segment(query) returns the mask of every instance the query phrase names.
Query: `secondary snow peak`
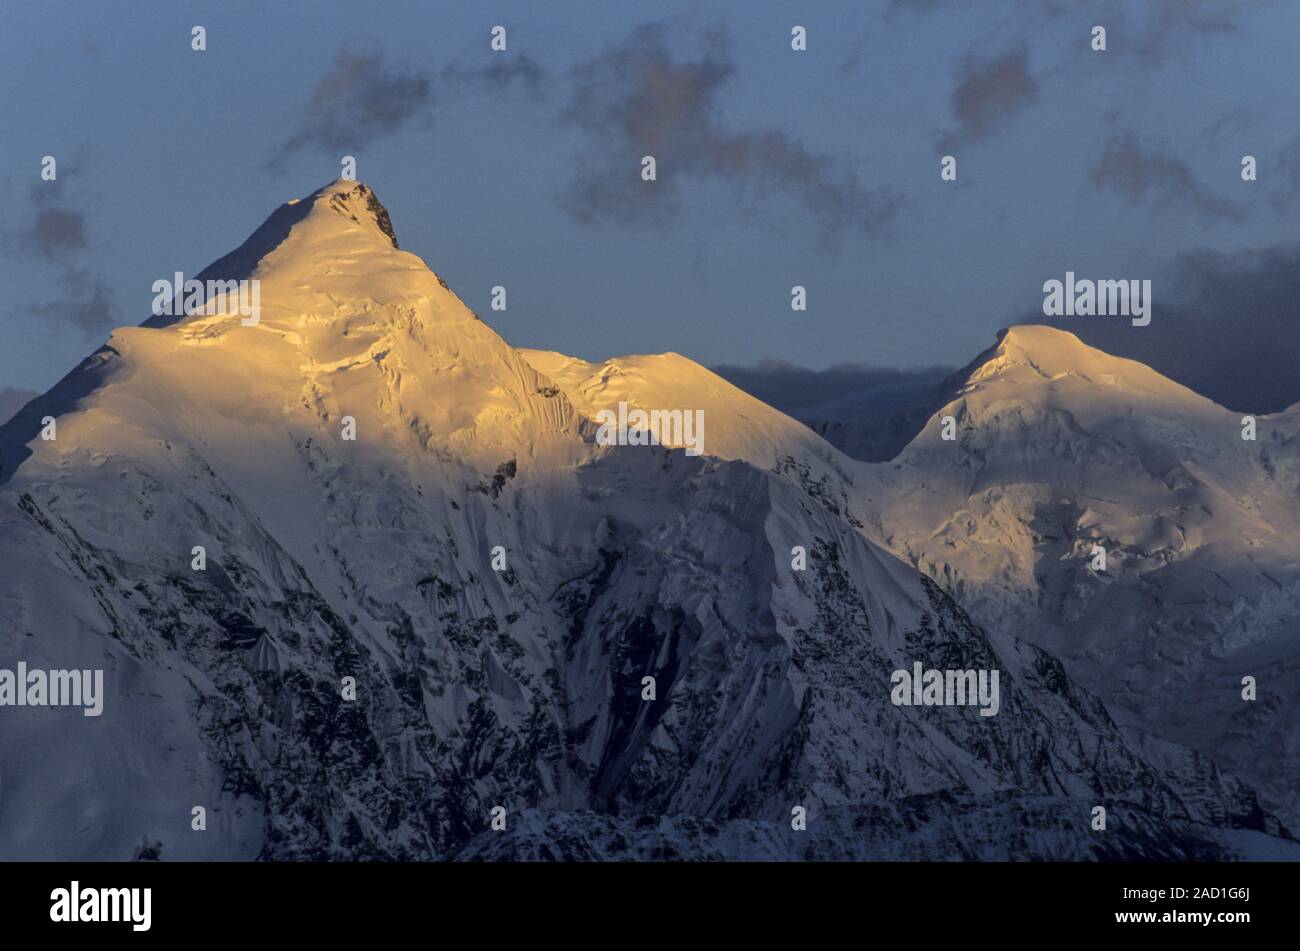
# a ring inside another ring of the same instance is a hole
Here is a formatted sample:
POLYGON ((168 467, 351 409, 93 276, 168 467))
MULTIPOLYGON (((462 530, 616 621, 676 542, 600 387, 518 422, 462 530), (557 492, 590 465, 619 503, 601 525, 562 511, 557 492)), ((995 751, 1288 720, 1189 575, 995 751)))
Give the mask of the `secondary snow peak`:
POLYGON ((1046 372, 1059 372, 1087 361, 1092 354, 1107 356, 1083 343, 1076 335, 1068 331, 1040 325, 1018 325, 998 330, 996 343, 978 356, 968 367, 965 374, 969 379, 991 365, 1021 364, 1041 368, 1046 372))
POLYGON ((1067 379, 1087 381, 1134 396, 1138 393, 1157 394, 1175 401, 1209 402, 1138 361, 1112 355, 1085 343, 1072 332, 1037 324, 1012 326, 999 331, 996 343, 951 377, 945 387, 951 399, 977 385, 986 386, 1003 380, 1021 384, 1046 383, 1067 379))

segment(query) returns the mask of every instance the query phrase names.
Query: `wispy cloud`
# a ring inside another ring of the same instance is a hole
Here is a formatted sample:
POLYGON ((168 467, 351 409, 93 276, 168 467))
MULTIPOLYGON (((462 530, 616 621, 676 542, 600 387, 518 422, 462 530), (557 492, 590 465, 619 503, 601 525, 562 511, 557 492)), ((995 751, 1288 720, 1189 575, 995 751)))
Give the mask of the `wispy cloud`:
POLYGON ((317 83, 303 111, 299 128, 277 149, 277 159, 310 147, 326 150, 342 151, 395 132, 418 115, 430 102, 432 83, 428 76, 416 71, 407 72, 386 68, 380 52, 360 52, 344 49, 338 52, 331 66, 317 83))
POLYGON ((104 277, 86 263, 91 244, 85 209, 73 203, 65 166, 60 181, 36 184, 31 187, 26 207, 6 223, 3 239, 7 251, 40 260, 54 268, 54 290, 46 299, 28 304, 24 309, 57 322, 65 323, 91 334, 102 332, 115 324, 116 310, 112 293, 104 277))
POLYGON ((84 216, 82 212, 54 206, 52 197, 55 192, 37 186, 33 191, 33 203, 37 206, 35 221, 29 232, 36 248, 47 258, 58 258, 66 251, 83 249, 86 245, 84 216))
POLYGON ((546 74, 540 65, 528 55, 511 53, 507 56, 493 56, 489 65, 472 67, 461 64, 450 64, 438 73, 440 95, 444 97, 463 97, 493 91, 503 91, 517 85, 534 95, 540 94, 546 74))
MULTIPOLYGON (((1092 25, 1105 25, 1111 40, 1108 53, 1144 70, 1159 67, 1171 56, 1196 51, 1198 41, 1212 41, 1242 34, 1248 18, 1260 11, 1279 4, 1280 0, 1149 0, 1136 4, 1128 0, 1094 0, 1084 6, 1075 0, 982 0, 981 9, 991 15, 1001 14, 1022 27, 1022 35, 1039 30, 1043 24, 1051 22, 1074 24, 1079 30, 1080 43, 1084 41, 1092 25)), ((892 0, 879 16, 885 20, 939 12, 949 13, 972 6, 968 0, 892 0)))
POLYGON ((1288 208, 1300 197, 1300 133, 1288 140, 1276 153, 1273 161, 1279 172, 1281 182, 1279 207, 1288 208))
POLYGON ((32 312, 54 320, 68 322, 89 334, 95 334, 111 328, 117 324, 116 309, 112 292, 102 276, 86 268, 78 266, 70 266, 63 269, 58 279, 59 294, 46 301, 35 303, 31 308, 32 312))
POLYGON ((518 84, 535 93, 543 80, 542 68, 527 55, 498 56, 485 66, 448 65, 438 72, 386 64, 379 50, 361 51, 345 48, 337 53, 333 62, 315 86, 302 110, 296 130, 279 145, 266 165, 275 170, 292 154, 308 149, 344 153, 393 134, 409 125, 417 126, 432 123, 436 110, 458 99, 486 91, 503 89, 518 84))
POLYGON ((664 23, 650 23, 636 28, 626 39, 573 71, 571 97, 562 114, 563 121, 582 131, 588 141, 582 165, 560 197, 563 209, 583 223, 613 221, 665 222, 681 212, 682 185, 714 181, 735 185, 740 214, 748 213, 775 194, 796 202, 817 224, 825 237, 833 240, 850 231, 871 232, 893 216, 898 202, 889 190, 864 186, 846 162, 810 150, 788 133, 772 128, 735 128, 725 118, 721 94, 736 72, 725 33, 707 32, 701 51, 693 58, 678 58, 668 48, 669 31, 664 23), (642 155, 655 156, 658 181, 650 188, 640 178, 642 155))
MULTIPOLYGON (((1216 38, 1240 33, 1243 23, 1250 14, 1269 5, 1272 0, 1217 0, 1213 2, 1195 2, 1191 0, 1156 0, 1142 6, 1143 16, 1134 17, 1134 41, 1129 45, 1138 62, 1158 66, 1171 51, 1187 49, 1195 39, 1216 38)), ((1105 8, 1118 19, 1123 17, 1126 7, 1112 3, 1105 8)))
POLYGON ((1240 216, 1232 204, 1212 194, 1198 180, 1187 163, 1178 156, 1144 144, 1133 130, 1115 126, 1112 122, 1099 154, 1089 171, 1089 179, 1095 185, 1135 200, 1148 201, 1159 207, 1181 207, 1213 218, 1234 219, 1240 216))
POLYGON ((950 152, 958 146, 984 140, 1038 100, 1039 84, 1030 71, 1028 52, 1025 48, 1016 48, 989 59, 981 59, 970 53, 958 66, 955 86, 951 98, 952 115, 957 125, 956 130, 945 134, 940 141, 940 152, 950 152))

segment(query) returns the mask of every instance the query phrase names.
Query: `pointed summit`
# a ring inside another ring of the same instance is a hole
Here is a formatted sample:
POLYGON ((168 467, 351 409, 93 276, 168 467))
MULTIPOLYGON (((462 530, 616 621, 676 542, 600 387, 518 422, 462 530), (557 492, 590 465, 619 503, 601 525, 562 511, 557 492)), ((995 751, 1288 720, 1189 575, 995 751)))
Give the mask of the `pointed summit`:
POLYGON ((1062 372, 1067 372, 1087 361, 1090 354, 1108 357, 1104 353, 1086 345, 1073 333, 1042 325, 1016 325, 998 330, 995 343, 980 353, 963 368, 955 373, 948 381, 954 392, 1017 367, 1025 367, 1049 377, 1062 372))
POLYGON ((977 358, 971 368, 979 367, 970 379, 980 377, 996 367, 1016 365, 1029 367, 1047 376, 1075 371, 1088 364, 1118 359, 1085 344, 1074 333, 1042 325, 1017 325, 998 331, 996 344, 977 358))
MULTIPOLYGON (((286 246, 295 245, 295 254, 306 247, 317 258, 328 256, 350 259, 357 255, 400 250, 387 209, 381 204, 372 189, 360 182, 340 178, 301 199, 292 199, 279 206, 240 246, 210 264, 194 277, 201 282, 249 280, 286 246)), ((179 321, 175 315, 150 317, 143 326, 155 328, 169 326, 179 321)))
MULTIPOLYGON (((388 240, 394 248, 399 248, 388 211, 379 201, 371 188, 355 180, 339 179, 319 189, 302 202, 310 206, 312 212, 329 211, 341 216, 364 228, 376 230, 388 240)), ((301 204, 297 201, 290 201, 289 207, 301 204)))
MULTIPOLYGON (((327 301, 371 298, 383 303, 441 297, 459 317, 476 318, 422 259, 399 248, 389 213, 369 186, 353 180, 337 179, 301 199, 292 199, 279 206, 243 243, 196 274, 184 273, 206 287, 216 282, 258 282, 266 320, 286 317, 295 322, 302 313, 318 316, 335 312, 327 301), (308 306, 303 294, 319 298, 308 306)), ((173 303, 170 313, 153 315, 143 326, 156 329, 190 322, 193 318, 181 314, 180 303, 173 303)))
POLYGON ((1065 385, 1098 387, 1097 395, 1130 401, 1155 399, 1161 403, 1219 409, 1213 402, 1138 361, 1113 355, 1085 343, 1071 332, 1044 325, 1013 325, 999 331, 996 343, 947 380, 944 386, 945 396, 950 400, 1004 384, 1014 386, 1026 393, 1025 387, 1046 387, 1055 392, 1065 385))
POLYGON ((260 428, 267 440, 252 457, 271 458, 284 432, 310 433, 315 440, 336 439, 343 417, 366 421, 357 440, 393 465, 429 457, 492 469, 515 457, 520 471, 539 459, 567 466, 590 451, 580 434, 582 422, 566 398, 482 321, 418 255, 397 248, 388 213, 367 185, 342 179, 279 207, 239 248, 192 276, 162 278, 153 306, 173 305, 140 327, 117 328, 102 348, 0 432, 0 487, 32 456, 31 472, 60 464, 63 442, 35 441, 44 415, 57 418, 60 434, 103 426, 106 437, 85 436, 74 444, 110 455, 122 452, 118 440, 128 428, 175 445, 194 440, 239 458, 260 428), (209 291, 218 282, 238 286, 209 291))
MULTIPOLYGON (((982 451, 1002 460, 1020 460, 1041 453, 1053 467, 1061 462, 1054 453, 1025 440, 1056 440, 1083 455, 1100 450, 1077 442, 1091 432, 1126 433, 1137 443, 1154 446, 1174 438, 1188 445, 1209 446, 1239 438, 1228 410, 1135 360, 1119 357, 1088 345, 1072 333, 1043 325, 1020 325, 1000 330, 997 342, 944 382, 923 426, 896 461, 913 463, 930 452, 937 459, 951 459, 952 435, 943 437, 943 419, 954 418, 967 439, 974 434, 982 451)), ((1033 475, 1042 485, 1065 478, 1054 470, 1033 475)))

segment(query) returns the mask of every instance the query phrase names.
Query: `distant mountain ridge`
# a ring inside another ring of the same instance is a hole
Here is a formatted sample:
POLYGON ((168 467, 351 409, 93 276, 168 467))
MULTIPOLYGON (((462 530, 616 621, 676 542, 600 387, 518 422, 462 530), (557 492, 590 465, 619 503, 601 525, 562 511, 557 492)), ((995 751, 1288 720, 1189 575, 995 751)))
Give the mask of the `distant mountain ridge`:
POLYGON ((756 367, 714 366, 713 372, 772 406, 798 419, 847 455, 866 462, 888 462, 910 442, 933 411, 943 402, 939 397, 955 368, 939 366, 909 369, 896 369, 847 365, 816 371, 768 360, 756 367))

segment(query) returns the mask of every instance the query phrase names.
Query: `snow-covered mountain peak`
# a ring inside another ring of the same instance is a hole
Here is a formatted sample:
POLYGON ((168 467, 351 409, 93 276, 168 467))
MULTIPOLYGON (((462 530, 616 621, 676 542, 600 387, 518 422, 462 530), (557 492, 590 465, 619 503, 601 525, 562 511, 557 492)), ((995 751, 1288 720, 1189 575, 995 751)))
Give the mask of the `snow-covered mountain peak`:
POLYGON ((338 222, 328 217, 331 213, 348 222, 387 241, 395 248, 399 247, 387 209, 381 204, 372 189, 362 183, 353 180, 339 179, 319 189, 299 204, 308 204, 311 210, 309 216, 320 215, 324 221, 337 226, 338 222))
MULTIPOLYGON (((385 303, 406 303, 447 298, 447 314, 471 321, 474 317, 419 257, 400 251, 388 212, 369 187, 359 182, 339 179, 306 196, 280 205, 241 245, 193 276, 205 286, 206 297, 212 297, 212 282, 258 282, 260 314, 254 324, 265 318, 275 322, 287 309, 292 322, 304 309, 295 306, 294 298, 318 294, 332 301, 359 298, 385 303)), ((144 326, 154 328, 194 323, 196 314, 183 312, 178 300, 168 313, 156 314, 144 326)), ((217 308, 197 317, 223 317, 229 312, 217 308)), ((247 304, 250 287, 240 287, 247 304)))
POLYGON ((279 292, 318 291, 337 297, 373 297, 378 300, 451 296, 447 288, 419 257, 400 250, 387 209, 381 204, 372 189, 362 183, 341 179, 322 187, 300 201, 283 205, 238 249, 212 265, 209 271, 245 271, 222 276, 259 279, 279 284, 271 289, 279 292), (389 293, 375 295, 376 288, 389 293))
POLYGON ((366 185, 340 179, 294 203, 281 205, 241 246, 193 276, 204 288, 204 300, 190 308, 187 291, 168 302, 166 292, 154 302, 185 312, 157 315, 140 327, 118 328, 102 349, 5 434, 0 444, 0 474, 7 476, 37 448, 35 463, 60 464, 62 443, 30 445, 45 414, 59 418, 60 433, 102 420, 108 429, 76 442, 110 456, 121 452, 121 435, 110 438, 109 430, 131 424, 151 436, 178 442, 220 417, 230 432, 203 435, 229 458, 246 457, 252 425, 269 425, 278 436, 288 431, 338 439, 344 417, 355 419, 360 441, 378 458, 426 459, 441 453, 492 469, 516 456, 521 467, 540 457, 561 466, 585 452, 580 419, 566 399, 471 310, 421 258, 397 247, 386 210, 366 185), (214 296, 215 282, 230 285, 214 296))
POLYGON ((1027 386, 1033 389, 1045 386, 1050 393, 1066 387, 1102 387, 1127 400, 1141 399, 1193 411, 1222 411, 1216 404, 1137 361, 1116 356, 1087 345, 1071 332, 1042 325, 1017 325, 999 331, 997 342, 952 378, 954 395, 966 395, 975 390, 994 388, 1000 398, 1027 386))
POLYGON ((1030 366, 1049 374, 1075 368, 1089 359, 1089 351, 1107 357, 1099 351, 1095 351, 1070 332, 1040 325, 1017 325, 1000 330, 997 335, 997 341, 993 347, 977 358, 981 374, 987 374, 1000 367, 1013 366, 1030 366))
MULTIPOLYGON (((1281 705, 1264 717, 1231 688, 1294 655, 1300 585, 1296 548, 1300 447, 1295 413, 1243 418, 1144 365, 1088 347, 1072 334, 1046 326, 1021 326, 1002 331, 996 344, 948 381, 941 404, 918 435, 879 475, 878 522, 864 518, 874 538, 933 578, 979 621, 1023 637, 1063 657, 1074 675, 1105 698, 1127 722, 1204 751, 1258 783, 1292 823, 1298 810, 1295 761, 1267 753, 1293 742, 1294 710, 1281 705)), ((1279 684, 1278 696, 1295 694, 1279 684)))
POLYGON ((183 333, 209 341, 230 336, 244 342, 271 329, 301 344, 318 355, 347 345, 345 338, 365 330, 383 333, 404 328, 420 337, 422 329, 436 325, 440 343, 446 343, 448 324, 460 325, 456 336, 495 337, 419 256, 399 249, 388 212, 371 189, 361 182, 339 179, 302 198, 281 204, 240 246, 196 274, 207 300, 213 299, 213 282, 240 282, 239 298, 223 299, 197 313, 175 301, 171 313, 156 316, 144 324, 149 329, 180 327, 183 333), (239 314, 234 311, 235 302, 243 306, 239 314), (250 303, 257 313, 248 314, 250 303))

